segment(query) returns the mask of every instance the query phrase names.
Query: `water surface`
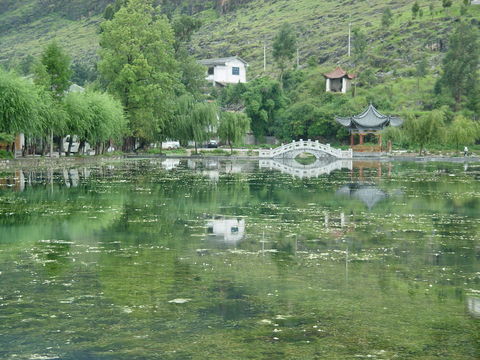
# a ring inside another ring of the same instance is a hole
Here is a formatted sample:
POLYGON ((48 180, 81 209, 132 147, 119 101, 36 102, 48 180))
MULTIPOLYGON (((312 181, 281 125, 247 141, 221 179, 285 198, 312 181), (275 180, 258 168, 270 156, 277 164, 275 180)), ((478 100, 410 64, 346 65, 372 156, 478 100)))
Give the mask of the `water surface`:
POLYGON ((168 159, 132 161, 78 168, 27 169, 0 172, 0 359, 448 359, 480 359, 480 164, 344 162, 300 166, 290 163, 168 159))

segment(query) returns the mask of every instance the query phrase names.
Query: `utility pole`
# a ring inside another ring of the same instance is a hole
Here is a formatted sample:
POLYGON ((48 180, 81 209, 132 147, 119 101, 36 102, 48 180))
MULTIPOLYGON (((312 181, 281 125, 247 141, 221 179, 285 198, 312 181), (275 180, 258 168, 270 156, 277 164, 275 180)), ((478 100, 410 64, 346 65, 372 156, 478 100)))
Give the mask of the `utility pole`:
POLYGON ((264 41, 264 73, 266 73, 266 41, 264 41))
POLYGON ((351 22, 349 22, 348 33, 348 57, 351 57, 351 22))

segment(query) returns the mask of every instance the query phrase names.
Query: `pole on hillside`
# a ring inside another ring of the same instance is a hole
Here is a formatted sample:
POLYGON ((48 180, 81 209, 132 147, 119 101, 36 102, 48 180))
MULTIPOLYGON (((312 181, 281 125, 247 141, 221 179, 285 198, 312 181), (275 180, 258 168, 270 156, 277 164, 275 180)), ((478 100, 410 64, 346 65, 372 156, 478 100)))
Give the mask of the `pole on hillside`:
POLYGON ((264 72, 266 72, 266 41, 264 41, 264 72))
POLYGON ((349 22, 348 33, 348 57, 351 57, 351 22, 349 22))

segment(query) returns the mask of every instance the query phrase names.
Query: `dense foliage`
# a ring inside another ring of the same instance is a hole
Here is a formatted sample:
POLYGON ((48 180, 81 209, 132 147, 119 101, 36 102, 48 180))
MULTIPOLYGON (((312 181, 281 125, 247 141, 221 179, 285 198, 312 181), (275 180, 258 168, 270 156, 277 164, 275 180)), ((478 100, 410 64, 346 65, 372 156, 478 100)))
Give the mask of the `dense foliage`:
POLYGON ((127 113, 131 135, 139 138, 145 142, 153 140, 155 134, 161 132, 171 107, 179 75, 176 69, 177 65, 174 55, 174 40, 173 31, 167 19, 161 16, 156 16, 154 7, 147 1, 139 0, 131 0, 117 12, 112 20, 105 21, 102 25, 100 60, 98 65, 100 73, 108 91, 120 99, 127 113))

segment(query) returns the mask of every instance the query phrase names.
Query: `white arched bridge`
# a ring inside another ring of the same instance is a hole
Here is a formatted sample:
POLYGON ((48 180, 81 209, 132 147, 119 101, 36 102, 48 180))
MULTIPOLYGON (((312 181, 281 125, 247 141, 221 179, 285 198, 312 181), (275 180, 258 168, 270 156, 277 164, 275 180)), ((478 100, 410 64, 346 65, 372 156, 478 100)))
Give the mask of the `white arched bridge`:
POLYGON ((259 151, 259 158, 276 158, 293 159, 303 153, 308 153, 313 155, 317 158, 334 157, 340 159, 349 159, 353 158, 353 153, 352 149, 346 150, 337 149, 330 146, 330 144, 323 144, 318 141, 306 140, 308 141, 298 140, 281 146, 274 149, 262 150, 259 151))

